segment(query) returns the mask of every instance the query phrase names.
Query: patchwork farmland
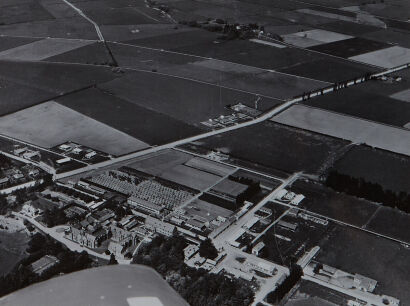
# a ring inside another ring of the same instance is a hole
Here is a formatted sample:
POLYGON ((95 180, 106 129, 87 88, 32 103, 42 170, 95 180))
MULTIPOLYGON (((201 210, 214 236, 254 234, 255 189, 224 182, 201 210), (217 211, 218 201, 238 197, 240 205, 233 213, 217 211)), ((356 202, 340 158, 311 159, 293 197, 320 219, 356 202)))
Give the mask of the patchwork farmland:
POLYGON ((410 156, 410 136, 407 130, 380 124, 352 117, 345 116, 335 113, 301 105, 296 105, 272 119, 276 122, 318 133, 324 134, 351 141, 358 144, 364 143, 371 146, 401 154, 410 156))
POLYGON ((342 305, 409 305, 409 265, 410 145, 410 49, 409 0, 360 1, 352 0, 257 0, 214 1, 198 0, 2 0, 0 4, 0 214, 30 231, 34 226, 39 233, 33 236, 28 250, 14 267, 0 267, 0 294, 1 301, 18 296, 22 286, 72 271, 113 262, 152 266, 190 305, 342 305), (53 268, 32 278, 39 263, 55 256, 53 268))

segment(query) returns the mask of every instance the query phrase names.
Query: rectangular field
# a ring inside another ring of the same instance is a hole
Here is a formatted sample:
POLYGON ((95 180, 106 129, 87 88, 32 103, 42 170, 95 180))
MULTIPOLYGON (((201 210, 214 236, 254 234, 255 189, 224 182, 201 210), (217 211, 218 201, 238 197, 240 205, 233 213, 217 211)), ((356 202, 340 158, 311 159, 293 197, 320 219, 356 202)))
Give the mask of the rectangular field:
POLYGON ((310 107, 300 105, 296 105, 271 119, 276 122, 343 139, 351 141, 355 143, 365 143, 371 146, 410 156, 410 135, 407 130, 392 127, 381 124, 339 114, 310 107))
POLYGON ((361 77, 370 72, 374 72, 378 70, 373 67, 335 58, 324 58, 292 66, 278 70, 287 73, 315 79, 333 83, 342 81, 343 80, 349 80, 357 77, 361 77))
MULTIPOLYGON (((233 158, 237 158, 249 162, 246 167, 253 168, 253 163, 257 163, 266 167, 280 170, 288 173, 298 171, 305 171, 309 173, 313 173, 317 172, 325 160, 333 153, 349 143, 345 141, 285 126, 271 122, 264 122, 252 126, 201 140, 194 143, 195 145, 209 149, 216 150, 228 154, 233 158)), ((261 172, 269 173, 267 169, 261 172)))
POLYGON ((341 41, 352 38, 352 36, 342 34, 319 29, 315 29, 313 30, 303 31, 290 34, 282 36, 286 42, 293 44, 300 47, 305 48, 332 42, 341 41))
POLYGON ((212 190, 217 192, 219 193, 226 194, 234 198, 235 198, 240 194, 245 191, 248 187, 249 186, 236 182, 235 182, 229 179, 225 179, 212 188, 212 190))
POLYGON ((210 173, 214 174, 218 176, 222 177, 229 174, 234 168, 230 166, 199 157, 194 157, 185 163, 185 165, 190 167, 210 173))
POLYGON ((116 80, 100 85, 99 88, 103 90, 108 91, 118 97, 137 105, 171 117, 175 119, 198 127, 202 126, 200 122, 223 115, 231 114, 232 112, 225 107, 229 104, 235 104, 239 102, 246 103, 253 103, 257 98, 255 95, 239 91, 222 88, 217 86, 159 74, 152 72, 127 72, 125 76, 116 80))
POLYGON ((350 59, 369 64, 385 68, 391 68, 399 66, 405 64, 410 63, 410 49, 405 48, 398 46, 388 48, 372 52, 350 57, 350 59))
POLYGON ((334 191, 320 184, 316 183, 307 182, 299 180, 293 184, 291 190, 294 192, 303 194, 306 198, 298 205, 302 208, 317 214, 360 227, 366 224, 376 211, 379 206, 370 202, 340 193, 334 191))
POLYGON ((0 119, 0 128, 5 135, 44 147, 50 148, 67 141, 72 141, 114 155, 119 155, 147 148, 147 144, 97 121, 78 113, 55 102, 48 102, 5 116, 0 119))
POLYGON ((14 48, 31 43, 40 40, 40 38, 20 37, 4 36, 0 36, 0 51, 3 51, 14 48))
POLYGON ((386 190, 391 190, 395 192, 408 191, 410 190, 410 158, 405 156, 396 154, 386 151, 376 149, 366 146, 355 146, 340 159, 335 163, 334 168, 340 173, 356 178, 362 178, 366 181, 379 184, 386 190))
POLYGON ((39 89, 34 88, 13 82, 7 79, 0 78, 0 116, 2 116, 39 103, 53 98, 56 94, 39 89))
POLYGON ((178 165, 160 175, 163 178, 169 180, 188 187, 200 191, 204 190, 217 182, 220 178, 219 176, 215 175, 183 165, 178 165))
POLYGON ((183 153, 179 151, 168 149, 170 150, 164 150, 138 158, 137 160, 133 160, 131 163, 127 164, 128 167, 142 171, 150 174, 155 176, 159 176, 163 173, 171 169, 176 166, 183 164, 191 159, 192 157, 191 155, 183 153))
POLYGON ((152 145, 157 145, 171 142, 186 137, 201 133, 201 129, 190 125, 166 115, 116 97, 95 88, 72 94, 57 100, 61 104, 85 115, 108 125, 152 145))
MULTIPOLYGON (((328 54, 335 56, 346 58, 351 58, 358 55, 378 50, 389 47, 391 45, 384 43, 365 39, 356 37, 350 39, 338 41, 311 47, 309 49, 320 52, 328 54)), ((362 62, 361 59, 357 61, 362 62)))
POLYGON ((0 77, 11 80, 16 83, 45 91, 48 91, 58 95, 95 85, 101 82, 106 82, 120 76, 107 67, 95 66, 88 65, 88 66, 73 64, 50 63, 44 62, 29 62, 0 60, 0 77))
POLYGON ((400 211, 387 207, 381 207, 375 215, 367 225, 366 229, 403 241, 410 244, 410 233, 409 229, 410 219, 410 215, 400 211))
POLYGON ((34 42, 13 48, 0 52, 0 60, 11 60, 34 61, 38 61, 63 53, 94 43, 90 41, 78 40, 55 39, 49 38, 51 39, 45 39, 34 42))
MULTIPOLYGON (((342 91, 338 91, 304 102, 303 104, 335 112, 391 125, 399 127, 403 127, 410 120, 410 103, 397 100, 386 96, 380 81, 373 81, 376 83, 371 83, 354 88, 349 88, 342 91), (370 90, 374 87, 377 87, 379 84, 379 89, 370 90)), ((395 86, 394 89, 398 90, 400 86, 395 86)))

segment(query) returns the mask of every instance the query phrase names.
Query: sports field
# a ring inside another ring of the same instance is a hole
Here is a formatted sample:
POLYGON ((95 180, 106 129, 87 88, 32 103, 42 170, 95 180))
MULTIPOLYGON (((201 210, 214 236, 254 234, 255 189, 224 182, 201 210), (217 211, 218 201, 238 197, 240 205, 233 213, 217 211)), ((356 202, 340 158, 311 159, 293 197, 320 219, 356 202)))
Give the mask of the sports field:
POLYGON ((44 39, 41 40, 13 48, 0 52, 0 59, 3 60, 7 59, 10 60, 35 61, 41 60, 63 53, 88 45, 93 43, 89 41, 79 40, 53 39, 44 39))
POLYGON ((406 130, 356 118, 301 105, 296 105, 271 119, 276 122, 335 137, 351 141, 358 144, 363 143, 376 147, 398 153, 410 156, 410 135, 406 130))
POLYGON ((51 101, 2 117, 0 121, 0 129, 5 135, 44 147, 50 148, 67 141, 71 141, 114 155, 119 155, 147 148, 147 144, 119 131, 61 105, 51 101))

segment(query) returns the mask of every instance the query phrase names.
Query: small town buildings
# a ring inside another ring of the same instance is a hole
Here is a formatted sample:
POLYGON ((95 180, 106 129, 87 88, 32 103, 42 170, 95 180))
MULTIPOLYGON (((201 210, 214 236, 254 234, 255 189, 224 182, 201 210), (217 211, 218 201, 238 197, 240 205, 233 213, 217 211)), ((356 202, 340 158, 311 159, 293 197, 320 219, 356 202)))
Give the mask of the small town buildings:
POLYGON ((97 248, 103 240, 104 241, 107 237, 107 231, 98 226, 94 226, 90 224, 85 228, 83 227, 83 223, 78 224, 80 225, 75 225, 71 226, 68 234, 68 238, 75 242, 79 243, 81 245, 91 248, 97 248))
POLYGON ((90 159, 98 154, 94 151, 92 151, 87 153, 86 152, 85 157, 86 159, 90 159))
POLYGON ((160 215, 164 208, 161 206, 147 201, 133 196, 131 196, 130 198, 129 196, 127 203, 134 208, 137 209, 147 212, 149 214, 160 215))
POLYGON ((7 177, 2 177, 4 178, 0 178, 0 187, 4 187, 9 181, 9 178, 7 177))
POLYGON ((290 204, 295 205, 295 206, 299 205, 301 201, 305 198, 305 196, 301 194, 297 194, 291 201, 290 204))
POLYGON ((265 246, 265 244, 261 241, 252 248, 252 254, 258 256, 259 256, 259 255, 261 251, 265 246))
POLYGON ((67 163, 71 161, 71 158, 67 157, 64 158, 56 160, 56 163, 60 165, 67 163))
POLYGON ((199 248, 197 245, 193 244, 189 244, 184 250, 184 256, 185 260, 187 260, 189 259, 198 252, 199 248))
POLYGON ((146 228, 152 231, 169 237, 173 235, 176 229, 176 227, 170 223, 164 222, 156 218, 149 216, 146 217, 145 224, 146 228))

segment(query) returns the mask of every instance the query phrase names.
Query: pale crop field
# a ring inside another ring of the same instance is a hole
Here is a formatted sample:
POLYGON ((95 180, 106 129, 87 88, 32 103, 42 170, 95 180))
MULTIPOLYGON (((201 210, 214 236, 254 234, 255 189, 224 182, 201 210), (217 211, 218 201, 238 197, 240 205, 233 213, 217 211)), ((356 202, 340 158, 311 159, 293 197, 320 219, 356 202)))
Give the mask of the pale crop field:
POLYGON ((410 156, 410 135, 407 130, 393 127, 366 120, 361 119, 319 109, 300 105, 296 105, 273 118, 272 121, 291 126, 343 139, 351 141, 358 144, 365 143, 371 146, 410 156))
POLYGON ((44 147, 49 148, 68 141, 72 141, 113 155, 120 155, 147 148, 147 144, 126 134, 97 121, 89 117, 83 115, 53 101, 49 101, 11 114, 0 118, 0 133, 21 140, 44 147))

